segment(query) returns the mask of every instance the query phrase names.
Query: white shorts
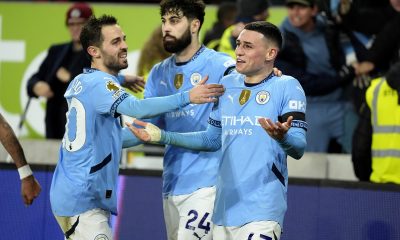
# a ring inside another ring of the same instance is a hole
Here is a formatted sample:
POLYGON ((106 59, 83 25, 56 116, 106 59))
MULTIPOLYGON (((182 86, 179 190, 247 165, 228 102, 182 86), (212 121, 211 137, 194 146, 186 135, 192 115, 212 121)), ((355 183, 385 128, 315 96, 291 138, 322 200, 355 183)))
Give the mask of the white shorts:
POLYGON ((215 187, 208 187, 206 188, 202 188, 190 194, 185 195, 171 196, 166 197, 163 201, 164 213, 164 217, 166 225, 168 240, 212 240, 212 230, 213 226, 211 221, 211 217, 213 212, 216 191, 215 187))
POLYGON ((281 236, 281 228, 278 222, 272 221, 260 221, 256 222, 252 222, 239 227, 227 227, 218 225, 214 225, 213 234, 213 239, 218 240, 279 240, 281 236))
POLYGON ((71 240, 112 240, 112 231, 110 225, 110 213, 101 209, 96 208, 85 212, 79 215, 71 217, 67 217, 55 216, 55 217, 63 232, 66 239, 71 240))

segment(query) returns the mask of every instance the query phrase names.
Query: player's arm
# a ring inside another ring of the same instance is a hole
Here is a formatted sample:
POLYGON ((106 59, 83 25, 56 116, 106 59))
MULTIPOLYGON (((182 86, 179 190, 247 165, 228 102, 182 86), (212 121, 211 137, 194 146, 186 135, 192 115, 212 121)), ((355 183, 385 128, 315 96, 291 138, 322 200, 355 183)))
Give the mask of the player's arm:
POLYGON ((122 147, 124 148, 128 148, 131 147, 136 146, 143 143, 143 142, 134 135, 131 132, 129 128, 126 127, 122 129, 122 133, 123 143, 122 147))
POLYGON ((288 155, 296 159, 300 159, 303 155, 305 150, 306 144, 306 130, 307 126, 304 120, 305 118, 304 113, 298 112, 294 112, 285 114, 282 118, 283 122, 278 121, 275 123, 267 118, 260 118, 259 122, 264 129, 268 134, 270 136, 277 141, 277 142, 285 152, 288 155))
POLYGON ((12 129, 0 113, 0 140, 5 149, 9 153, 18 169, 21 181, 21 194, 23 198, 25 204, 30 205, 33 201, 39 194, 41 190, 41 186, 34 177, 32 172, 27 162, 22 148, 12 129))
POLYGON ((208 79, 207 75, 197 86, 193 88, 189 91, 168 96, 151 98, 140 100, 132 96, 126 97, 118 106, 116 111, 120 114, 127 115, 132 117, 141 118, 149 118, 163 113, 172 111, 183 107, 191 103, 200 104, 205 103, 216 102, 218 97, 222 95, 224 91, 224 87, 219 84, 204 84, 208 79))
POLYGON ((138 128, 131 124, 127 124, 127 125, 134 135, 140 139, 145 142, 152 142, 164 144, 172 145, 189 149, 193 150, 206 151, 216 151, 221 148, 221 129, 220 127, 209 124, 205 131, 194 132, 184 133, 170 132, 161 130, 156 126, 150 123, 135 120, 134 124, 144 128, 138 128))

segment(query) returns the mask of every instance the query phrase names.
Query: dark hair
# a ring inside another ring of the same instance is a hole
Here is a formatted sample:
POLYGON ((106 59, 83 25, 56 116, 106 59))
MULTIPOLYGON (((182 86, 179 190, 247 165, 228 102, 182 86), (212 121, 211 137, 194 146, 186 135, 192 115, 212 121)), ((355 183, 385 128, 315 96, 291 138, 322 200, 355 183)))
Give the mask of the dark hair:
POLYGON ((88 54, 87 49, 89 46, 93 46, 100 47, 100 46, 104 40, 102 35, 101 32, 103 26, 110 25, 114 25, 118 24, 117 19, 114 17, 110 15, 102 15, 101 17, 97 18, 94 16, 92 16, 82 29, 80 36, 80 41, 85 52, 87 56, 91 59, 91 56, 88 54))
POLYGON ((200 23, 199 31, 204 21, 205 11, 205 3, 201 0, 162 0, 160 4, 160 15, 163 16, 168 13, 172 13, 177 14, 181 11, 182 11, 183 15, 189 19, 197 19, 201 22, 200 23))
POLYGON ((275 43, 279 50, 280 48, 281 50, 283 40, 282 35, 278 27, 277 28, 274 24, 264 21, 259 21, 255 22, 252 22, 245 25, 244 29, 258 32, 264 35, 265 38, 274 43, 275 43))

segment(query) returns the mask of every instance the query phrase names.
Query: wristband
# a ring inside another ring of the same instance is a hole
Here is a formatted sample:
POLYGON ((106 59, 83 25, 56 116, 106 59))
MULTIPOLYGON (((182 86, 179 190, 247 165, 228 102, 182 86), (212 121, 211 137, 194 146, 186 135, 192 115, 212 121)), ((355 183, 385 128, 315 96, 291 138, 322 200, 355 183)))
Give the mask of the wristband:
POLYGON ((30 166, 28 164, 23 166, 19 168, 18 167, 18 172, 20 177, 20 181, 21 180, 29 176, 33 175, 33 171, 32 173, 30 166))

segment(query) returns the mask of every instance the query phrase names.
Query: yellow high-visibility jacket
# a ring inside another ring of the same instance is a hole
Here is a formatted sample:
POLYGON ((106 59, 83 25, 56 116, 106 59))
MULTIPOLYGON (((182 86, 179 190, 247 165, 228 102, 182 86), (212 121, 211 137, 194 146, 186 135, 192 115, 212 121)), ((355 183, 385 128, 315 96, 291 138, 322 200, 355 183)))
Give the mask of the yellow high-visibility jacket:
POLYGON ((372 173, 370 177, 370 181, 378 183, 395 183, 400 184, 400 106, 398 103, 398 94, 396 90, 391 88, 387 83, 385 78, 379 78, 372 81, 370 86, 367 90, 366 95, 366 101, 371 111, 371 123, 373 128, 372 141, 372 173))

